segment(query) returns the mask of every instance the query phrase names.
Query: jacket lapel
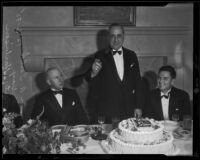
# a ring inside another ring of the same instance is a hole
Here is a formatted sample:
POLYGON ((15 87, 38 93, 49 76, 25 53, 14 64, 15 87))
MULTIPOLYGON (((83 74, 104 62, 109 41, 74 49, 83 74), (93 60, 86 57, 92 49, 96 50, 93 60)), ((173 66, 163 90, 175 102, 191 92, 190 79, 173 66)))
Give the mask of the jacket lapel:
MULTIPOLYGON (((71 108, 70 103, 70 98, 66 93, 64 89, 63 96, 63 109, 68 110, 72 109, 71 108)), ((66 112, 69 113, 71 112, 66 112)))
POLYGON ((156 105, 157 107, 155 111, 156 112, 158 113, 159 119, 164 119, 163 113, 161 100, 160 95, 160 91, 161 90, 157 89, 156 96, 156 105))
POLYGON ((56 98, 53 93, 49 90, 49 96, 48 94, 49 97, 48 102, 49 104, 53 109, 58 111, 62 109, 56 98))

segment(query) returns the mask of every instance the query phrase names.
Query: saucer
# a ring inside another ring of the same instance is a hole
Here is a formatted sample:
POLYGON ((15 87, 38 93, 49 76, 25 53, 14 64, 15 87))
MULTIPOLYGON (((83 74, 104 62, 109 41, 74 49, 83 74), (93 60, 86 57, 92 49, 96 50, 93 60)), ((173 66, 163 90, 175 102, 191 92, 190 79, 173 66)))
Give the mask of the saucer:
POLYGON ((91 138, 95 140, 103 140, 107 139, 107 135, 105 134, 91 134, 91 138))

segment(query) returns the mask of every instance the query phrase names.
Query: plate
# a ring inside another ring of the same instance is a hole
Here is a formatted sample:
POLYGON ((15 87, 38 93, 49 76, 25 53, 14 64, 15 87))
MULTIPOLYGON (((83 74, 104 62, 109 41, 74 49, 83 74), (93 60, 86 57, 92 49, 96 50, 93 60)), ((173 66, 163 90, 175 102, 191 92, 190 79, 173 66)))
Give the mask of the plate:
POLYGON ((174 130, 173 134, 174 138, 179 139, 186 140, 192 137, 191 132, 192 131, 185 130, 181 128, 177 128, 179 129, 174 130))
POLYGON ((164 125, 165 130, 170 131, 172 131, 178 128, 179 126, 179 122, 167 120, 159 122, 164 125))
POLYGON ((75 136, 83 136, 89 134, 89 127, 86 125, 77 125, 72 127, 71 128, 69 134, 73 134, 75 136))
POLYGON ((179 122, 175 121, 167 120, 163 121, 159 121, 163 124, 166 125, 171 125, 175 126, 179 125, 179 122))
POLYGON ((77 126, 73 126, 70 131, 75 132, 82 132, 90 130, 88 129, 90 128, 86 125, 75 125, 77 126))
POLYGON ((53 134, 56 132, 62 132, 60 131, 66 127, 66 125, 65 125, 55 125, 51 127, 53 134))
POLYGON ((60 129, 60 130, 64 128, 66 125, 55 125, 50 128, 52 129, 60 129))

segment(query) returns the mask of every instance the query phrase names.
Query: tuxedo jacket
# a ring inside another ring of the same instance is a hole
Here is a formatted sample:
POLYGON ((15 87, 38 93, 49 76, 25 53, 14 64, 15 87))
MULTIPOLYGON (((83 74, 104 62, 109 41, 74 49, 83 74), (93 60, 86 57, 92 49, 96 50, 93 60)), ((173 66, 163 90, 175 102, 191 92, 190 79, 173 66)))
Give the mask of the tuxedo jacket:
POLYGON ((16 99, 13 95, 9 94, 4 94, 3 92, 2 97, 2 101, 3 109, 4 107, 7 111, 5 112, 12 112, 20 114, 20 108, 16 99))
POLYGON ((100 59, 102 63, 102 67, 98 74, 94 77, 89 79, 89 95, 88 110, 92 124, 97 122, 97 116, 101 114, 106 117, 106 123, 110 123, 112 117, 117 116, 122 119, 132 117, 134 112, 134 108, 138 107, 138 108, 142 107, 141 104, 142 100, 141 91, 141 79, 138 60, 136 54, 132 51, 123 47, 124 69, 124 74, 122 82, 118 74, 114 59, 110 48, 105 49, 100 51, 96 53, 95 58, 100 59))
MULTIPOLYGON (((188 93, 180 89, 173 87, 172 87, 170 92, 169 107, 168 112, 170 121, 171 119, 172 121, 172 114, 175 113, 176 109, 178 109, 178 112, 181 120, 183 119, 183 115, 191 114, 190 100, 189 97, 188 93)), ((157 120, 164 120, 163 112, 162 110, 161 95, 160 91, 157 87, 157 89, 151 91, 148 101, 144 110, 144 116, 153 118, 157 120)))
POLYGON ((88 123, 88 120, 85 113, 83 109, 79 98, 75 90, 67 89, 68 88, 63 88, 63 104, 62 109, 58 102, 53 92, 49 89, 37 97, 32 113, 31 118, 36 118, 42 111, 44 106, 44 112, 41 117, 40 119, 48 122, 49 126, 62 124, 75 125, 80 124, 84 124, 88 123))

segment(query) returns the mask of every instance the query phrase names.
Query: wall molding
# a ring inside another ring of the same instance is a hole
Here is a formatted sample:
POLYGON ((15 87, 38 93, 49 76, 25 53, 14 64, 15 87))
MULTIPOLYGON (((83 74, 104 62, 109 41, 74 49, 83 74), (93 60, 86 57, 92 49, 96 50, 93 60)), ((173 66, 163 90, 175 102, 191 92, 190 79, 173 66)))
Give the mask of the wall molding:
MULTIPOLYGON (((16 30, 19 34, 21 38, 22 58, 23 63, 25 71, 30 72, 40 72, 45 70, 44 63, 45 58, 56 58, 58 57, 63 58, 72 56, 81 57, 85 57, 90 55, 94 53, 99 49, 95 41, 98 34, 101 31, 106 31, 108 27, 45 27, 30 27, 21 27, 16 30)), ((147 43, 151 43, 153 39, 160 42, 160 37, 163 41, 162 44, 166 41, 171 41, 174 37, 184 39, 183 36, 189 34, 190 28, 183 26, 178 27, 125 27, 125 32, 127 39, 130 39, 132 43, 125 42, 128 48, 135 49, 133 44, 138 45, 142 41, 144 46, 147 46, 147 43), (168 39, 165 37, 171 37, 168 39), (139 43, 137 41, 140 39, 139 43)), ((159 47, 152 50, 153 46, 147 51, 150 53, 141 50, 141 53, 147 54, 154 53, 162 52, 159 47)), ((105 32, 104 33, 101 37, 105 37, 105 32)))
MULTIPOLYGON (((93 35, 97 33, 98 31, 103 30, 107 30, 107 27, 64 27, 34 27, 28 26, 30 27, 21 27, 16 30, 22 35, 28 36, 29 35, 52 35, 56 34, 78 35, 93 35)), ((124 27, 126 35, 158 35, 160 34, 163 35, 180 35, 185 34, 190 30, 189 27, 185 26, 173 27, 165 27, 161 26, 163 27, 124 27)))

